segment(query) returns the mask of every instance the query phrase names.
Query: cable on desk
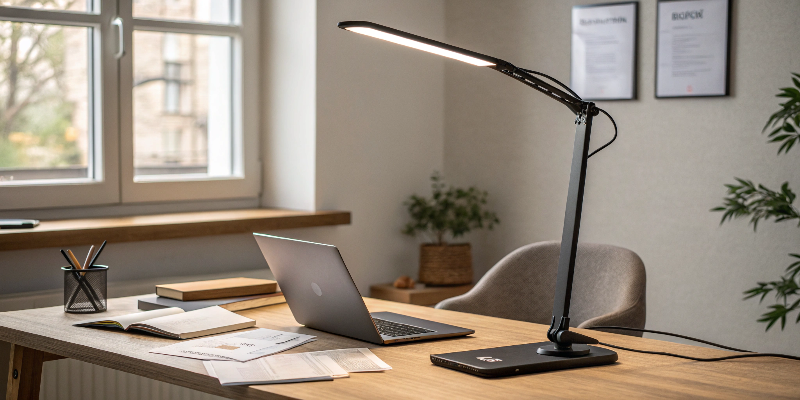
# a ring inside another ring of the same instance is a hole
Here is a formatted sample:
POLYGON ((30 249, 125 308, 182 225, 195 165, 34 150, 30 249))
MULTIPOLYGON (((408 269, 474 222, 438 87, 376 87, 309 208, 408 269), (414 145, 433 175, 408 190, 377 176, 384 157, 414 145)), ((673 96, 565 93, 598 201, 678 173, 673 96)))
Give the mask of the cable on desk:
POLYGON ((752 353, 752 351, 735 348, 688 336, 667 332, 654 330, 635 328, 616 326, 595 326, 586 328, 584 329, 599 330, 607 329, 622 330, 633 331, 659 334, 676 337, 693 341, 713 346, 732 351, 748 353, 752 353))
POLYGON ((628 351, 648 354, 661 355, 703 362, 710 362, 744 358, 763 357, 771 357, 788 359, 800 361, 800 357, 782 354, 772 353, 756 353, 723 345, 718 344, 708 341, 674 333, 654 330, 635 328, 616 326, 593 326, 584 329, 598 330, 609 329, 634 331, 659 334, 677 337, 702 343, 725 349, 739 352, 748 353, 728 356, 709 358, 702 358, 682 355, 664 352, 633 349, 602 342, 597 343, 607 347, 628 351))
POLYGON ((709 362, 726 360, 743 358, 762 357, 771 357, 782 358, 800 361, 800 357, 782 354, 768 353, 753 353, 741 354, 712 358, 701 358, 656 351, 649 351, 637 349, 633 349, 615 345, 599 342, 600 345, 628 351, 649 354, 669 356, 679 358, 703 362, 709 362))

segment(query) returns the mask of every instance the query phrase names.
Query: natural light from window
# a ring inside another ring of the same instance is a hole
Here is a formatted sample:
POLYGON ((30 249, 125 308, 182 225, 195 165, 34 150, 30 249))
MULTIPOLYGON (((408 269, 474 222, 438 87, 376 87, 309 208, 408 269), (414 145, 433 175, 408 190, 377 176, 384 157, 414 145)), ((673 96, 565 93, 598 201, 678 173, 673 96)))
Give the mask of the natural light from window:
POLYGON ((0 0, 0 6, 7 6, 39 9, 58 10, 63 10, 83 12, 89 11, 88 10, 89 1, 85 0, 0 0))
POLYGON ((90 149, 90 67, 89 44, 91 28, 0 21, 0 184, 18 181, 85 178, 90 177, 91 154, 90 149))
POLYGON ((211 23, 226 24, 231 23, 231 0, 225 0, 139 0, 133 2, 133 16, 136 18, 144 18, 211 23))
POLYGON ((134 164, 136 177, 197 174, 211 176, 225 176, 232 174, 231 63, 231 37, 156 32, 134 31, 134 164))

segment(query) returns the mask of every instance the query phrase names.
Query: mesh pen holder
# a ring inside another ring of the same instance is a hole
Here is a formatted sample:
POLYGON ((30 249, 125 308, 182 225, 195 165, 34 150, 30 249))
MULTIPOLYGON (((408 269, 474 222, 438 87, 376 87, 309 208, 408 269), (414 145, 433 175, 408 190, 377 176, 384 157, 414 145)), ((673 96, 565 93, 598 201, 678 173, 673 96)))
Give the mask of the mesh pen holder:
POLYGON ((70 267, 62 267, 64 274, 64 311, 70 313, 93 313, 107 311, 107 266, 95 265, 90 268, 78 270, 70 267))

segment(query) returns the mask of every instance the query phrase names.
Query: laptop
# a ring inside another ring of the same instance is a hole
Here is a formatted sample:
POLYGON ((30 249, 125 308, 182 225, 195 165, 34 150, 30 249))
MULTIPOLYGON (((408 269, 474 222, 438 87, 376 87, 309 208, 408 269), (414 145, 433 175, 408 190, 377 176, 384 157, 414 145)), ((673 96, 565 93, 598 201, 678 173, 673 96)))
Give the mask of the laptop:
POLYGON ((389 312, 378 312, 370 314, 336 246, 254 233, 255 238, 272 272, 276 279, 297 322, 310 328, 378 344, 387 344, 461 336, 472 334, 472 330, 389 312))

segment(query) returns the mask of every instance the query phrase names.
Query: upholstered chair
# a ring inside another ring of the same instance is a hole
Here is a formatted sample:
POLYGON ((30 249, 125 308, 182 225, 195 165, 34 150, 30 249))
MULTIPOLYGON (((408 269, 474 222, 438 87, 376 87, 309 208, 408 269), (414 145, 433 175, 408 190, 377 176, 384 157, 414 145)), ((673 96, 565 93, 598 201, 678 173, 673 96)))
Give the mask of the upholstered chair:
MULTIPOLYGON (((468 293, 439 302, 437 308, 531 322, 549 325, 551 321, 560 245, 557 240, 526 245, 507 255, 489 270, 468 293)), ((645 298, 646 280, 645 267, 638 255, 627 249, 610 245, 579 242, 577 253, 570 310, 570 326, 580 328, 596 326, 617 326, 644 328, 646 316, 645 298)), ((638 336, 642 334, 628 331, 615 331, 619 333, 638 336)))

